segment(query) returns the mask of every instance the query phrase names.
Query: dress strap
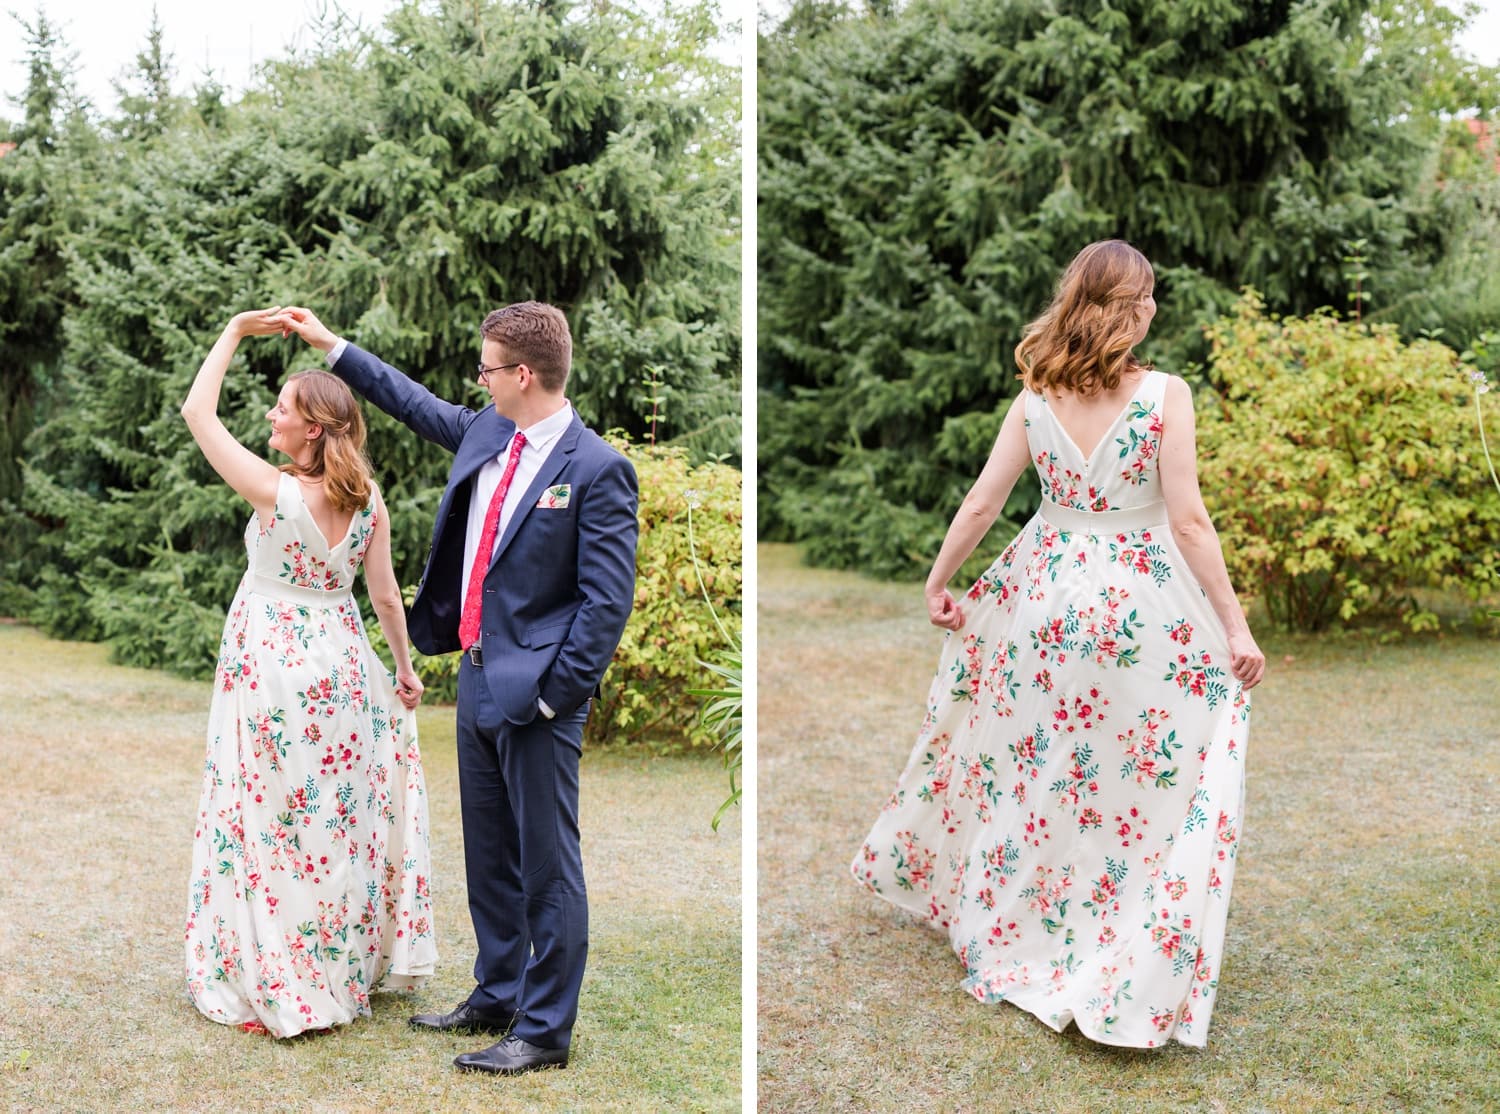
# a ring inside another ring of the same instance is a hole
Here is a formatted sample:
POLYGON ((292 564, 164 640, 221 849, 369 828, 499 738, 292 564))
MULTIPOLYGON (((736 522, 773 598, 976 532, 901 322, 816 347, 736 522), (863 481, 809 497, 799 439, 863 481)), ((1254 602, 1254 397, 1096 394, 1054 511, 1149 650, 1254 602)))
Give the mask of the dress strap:
POLYGON ((1046 415, 1044 398, 1040 394, 1022 386, 1021 396, 1024 405, 1025 429, 1029 455, 1034 456, 1042 447, 1041 442, 1042 432, 1041 425, 1046 415))
POLYGON ((1170 377, 1166 372, 1153 368, 1147 375, 1146 382, 1142 384, 1142 392, 1148 400, 1153 401, 1159 404, 1164 402, 1167 383, 1170 377))

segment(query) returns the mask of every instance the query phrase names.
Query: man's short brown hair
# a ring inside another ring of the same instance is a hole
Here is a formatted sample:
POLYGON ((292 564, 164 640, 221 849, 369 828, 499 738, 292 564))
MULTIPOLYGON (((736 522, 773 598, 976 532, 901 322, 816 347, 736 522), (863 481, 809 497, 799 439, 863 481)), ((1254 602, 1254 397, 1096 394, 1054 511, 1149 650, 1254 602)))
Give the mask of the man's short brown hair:
POLYGON ((571 365, 572 340, 566 316, 556 307, 536 300, 508 305, 490 312, 481 325, 482 336, 503 346, 510 360, 525 363, 537 376, 543 388, 550 392, 559 392, 565 388, 571 365))

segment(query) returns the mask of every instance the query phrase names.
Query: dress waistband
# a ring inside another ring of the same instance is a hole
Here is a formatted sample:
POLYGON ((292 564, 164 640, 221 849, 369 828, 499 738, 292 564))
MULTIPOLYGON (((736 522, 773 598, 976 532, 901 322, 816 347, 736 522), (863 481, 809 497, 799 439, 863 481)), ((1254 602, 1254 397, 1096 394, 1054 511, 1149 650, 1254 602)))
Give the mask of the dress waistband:
POLYGON ((331 608, 338 606, 351 597, 351 590, 347 588, 327 590, 298 586, 274 576, 263 574, 252 574, 249 578, 249 590, 254 594, 302 606, 331 608))
POLYGON ((1042 518, 1064 531, 1096 535, 1108 535, 1131 532, 1168 523, 1165 501, 1119 510, 1090 512, 1062 506, 1044 498, 1039 512, 1042 518))

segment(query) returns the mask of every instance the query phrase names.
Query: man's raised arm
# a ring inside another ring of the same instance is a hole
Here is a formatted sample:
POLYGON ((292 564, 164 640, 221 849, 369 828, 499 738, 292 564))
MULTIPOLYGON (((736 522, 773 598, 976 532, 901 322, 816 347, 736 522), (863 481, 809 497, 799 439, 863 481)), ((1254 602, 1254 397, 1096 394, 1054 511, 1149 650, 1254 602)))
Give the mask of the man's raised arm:
POLYGON ((329 358, 330 369, 357 392, 422 437, 455 453, 466 428, 476 415, 472 409, 441 399, 424 386, 368 352, 338 337, 307 308, 294 306, 282 309, 276 319, 287 333, 294 332, 329 358))

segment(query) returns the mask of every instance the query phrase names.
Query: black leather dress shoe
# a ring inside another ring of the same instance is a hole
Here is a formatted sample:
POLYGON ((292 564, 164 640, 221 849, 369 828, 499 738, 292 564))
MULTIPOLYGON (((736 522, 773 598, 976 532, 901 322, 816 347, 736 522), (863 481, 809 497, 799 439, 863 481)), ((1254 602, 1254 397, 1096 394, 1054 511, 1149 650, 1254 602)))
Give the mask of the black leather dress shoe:
POLYGON ((548 1068, 565 1068, 568 1062, 568 1049, 546 1049, 531 1044, 512 1034, 491 1047, 478 1052, 462 1054, 455 1059, 454 1064, 462 1070, 479 1071, 501 1074, 514 1074, 548 1068))
POLYGON ((487 1015, 477 1010, 466 1001, 447 1014, 424 1014, 411 1017, 408 1024, 414 1028, 441 1031, 487 1032, 502 1035, 508 1033, 520 1016, 519 1011, 502 1016, 487 1015))

